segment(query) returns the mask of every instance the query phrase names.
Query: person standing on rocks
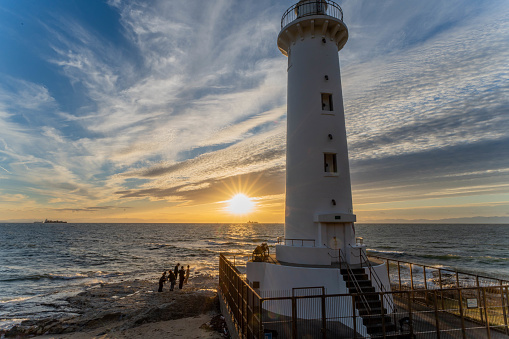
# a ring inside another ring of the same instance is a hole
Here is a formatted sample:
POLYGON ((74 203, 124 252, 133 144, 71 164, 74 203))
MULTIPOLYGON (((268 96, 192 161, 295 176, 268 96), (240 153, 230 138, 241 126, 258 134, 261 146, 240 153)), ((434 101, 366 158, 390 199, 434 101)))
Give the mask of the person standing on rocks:
POLYGON ((182 289, 185 278, 185 271, 183 265, 179 271, 178 270, 179 276, 179 289, 182 289))
POLYGON ((163 286, 167 279, 166 278, 166 271, 164 271, 160 279, 159 280, 159 287, 158 292, 162 292, 163 290, 163 286))
POLYGON ((177 278, 173 271, 170 270, 169 272, 169 276, 168 278, 170 282, 170 291, 173 291, 174 289, 177 278))
POLYGON ((174 272, 175 276, 178 276, 179 268, 180 264, 178 262, 174 269, 174 272))
POLYGON ((188 281, 190 274, 190 267, 188 264, 187 267, 185 275, 184 284, 187 284, 188 282, 188 281))

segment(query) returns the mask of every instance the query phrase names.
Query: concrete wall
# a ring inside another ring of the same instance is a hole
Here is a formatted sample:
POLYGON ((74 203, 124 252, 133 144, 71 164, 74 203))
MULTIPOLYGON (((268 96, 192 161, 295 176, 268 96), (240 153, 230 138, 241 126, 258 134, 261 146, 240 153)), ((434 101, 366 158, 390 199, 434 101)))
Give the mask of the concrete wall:
POLYGON ((304 264, 311 265, 331 265, 331 257, 327 248, 323 247, 308 247, 294 246, 276 245, 276 256, 278 260, 283 262, 304 264))

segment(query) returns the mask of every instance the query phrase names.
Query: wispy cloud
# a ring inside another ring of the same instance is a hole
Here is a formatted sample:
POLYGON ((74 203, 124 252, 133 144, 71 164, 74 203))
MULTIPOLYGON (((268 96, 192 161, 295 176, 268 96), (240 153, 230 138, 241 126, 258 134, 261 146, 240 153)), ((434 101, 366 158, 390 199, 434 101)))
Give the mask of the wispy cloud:
MULTIPOLYGON (((118 37, 114 38, 67 14, 55 11, 36 21, 46 39, 37 56, 58 75, 59 85, 7 76, 0 83, 0 179, 7 178, 14 184, 0 186, 1 193, 34 197, 36 206, 75 212, 113 211, 116 206, 148 199, 189 205, 228 199, 226 192, 240 180, 261 186, 256 193, 261 207, 281 208, 284 182, 286 105, 286 62, 275 46, 280 16, 292 3, 282 4, 268 0, 252 2, 227 0, 178 3, 169 1, 111 1, 107 3, 118 15, 118 37)), ((394 202, 406 200, 503 194, 505 187, 499 183, 507 182, 509 86, 508 5, 502 1, 484 2, 454 0, 450 2, 391 2, 347 1, 342 5, 351 38, 341 53, 344 92, 354 193, 357 201, 369 205, 377 199, 394 202)))
MULTIPOLYGON (((122 47, 107 41, 76 22, 54 14, 54 20, 42 25, 51 35, 50 45, 54 53, 46 59, 59 68, 75 89, 79 88, 90 104, 69 112, 60 112, 55 106, 49 114, 61 118, 73 130, 80 130, 79 135, 70 135, 64 124, 40 125, 40 142, 28 134, 22 135, 49 153, 36 158, 40 162, 37 177, 28 177, 32 192, 49 197, 49 202, 56 205, 83 203, 93 198, 106 202, 108 194, 119 189, 132 178, 133 168, 159 167, 165 163, 197 163, 205 169, 187 171, 189 186, 182 186, 180 180, 167 176, 163 179, 153 179, 141 187, 174 188, 183 193, 206 187, 204 182, 255 171, 264 171, 274 165, 274 156, 263 152, 271 152, 273 140, 277 140, 279 149, 285 144, 281 136, 285 112, 285 59, 269 57, 273 47, 266 38, 277 33, 277 22, 270 19, 264 11, 247 19, 249 4, 245 6, 243 24, 234 29, 226 29, 223 15, 231 15, 234 20, 237 14, 230 12, 232 3, 226 0, 205 4, 190 3, 186 8, 165 2, 154 3, 150 6, 133 1, 125 3, 110 2, 120 13, 125 37, 136 49, 137 58, 125 56, 122 47), (265 145, 239 166, 236 161, 238 154, 245 154, 244 147, 254 147, 265 145), (219 168, 227 168, 228 172, 214 172, 219 168), (250 145, 234 147, 240 141, 250 145)), ((19 98, 12 101, 25 103, 43 101, 43 94, 28 93, 30 101, 20 96, 24 93, 19 91, 19 98)), ((281 151, 277 150, 277 161, 281 162, 281 151)))

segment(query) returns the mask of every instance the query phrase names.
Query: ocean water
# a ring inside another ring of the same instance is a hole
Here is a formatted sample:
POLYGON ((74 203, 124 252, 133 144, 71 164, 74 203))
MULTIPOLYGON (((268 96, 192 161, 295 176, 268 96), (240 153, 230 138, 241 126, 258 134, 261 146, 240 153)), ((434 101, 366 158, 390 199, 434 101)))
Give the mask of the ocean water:
MULTIPOLYGON (((137 279, 154 279, 154 289, 162 271, 170 269, 177 263, 191 266, 191 276, 209 275, 217 278, 219 253, 236 254, 236 263, 242 263, 258 244, 265 241, 271 246, 275 245, 277 237, 284 235, 283 224, 0 224, 0 329, 5 329, 23 320, 44 317, 56 317, 71 313, 65 302, 65 298, 101 283, 137 279)), ((467 272, 509 279, 509 225, 423 225, 356 224, 356 235, 364 238, 369 253, 396 259, 455 269, 467 272)))

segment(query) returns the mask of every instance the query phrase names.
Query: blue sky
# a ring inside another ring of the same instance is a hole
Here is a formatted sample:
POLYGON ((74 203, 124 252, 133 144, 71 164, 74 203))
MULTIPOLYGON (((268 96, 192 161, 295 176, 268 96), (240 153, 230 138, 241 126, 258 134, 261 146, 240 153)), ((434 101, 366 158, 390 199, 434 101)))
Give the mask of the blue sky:
MULTIPOLYGON (((286 124, 286 59, 275 47, 281 16, 294 1, 257 0, 177 1, 55 1, 1 0, 0 5, 0 221, 27 221, 49 218, 80 222, 184 222, 208 222, 237 221, 225 211, 225 204, 235 193, 242 192, 253 198, 258 207, 249 218, 267 222, 284 220, 284 179, 286 124)), ((509 2, 501 0, 487 1, 340 1, 350 38, 340 55, 355 214, 360 222, 423 220, 509 222, 509 2)))

